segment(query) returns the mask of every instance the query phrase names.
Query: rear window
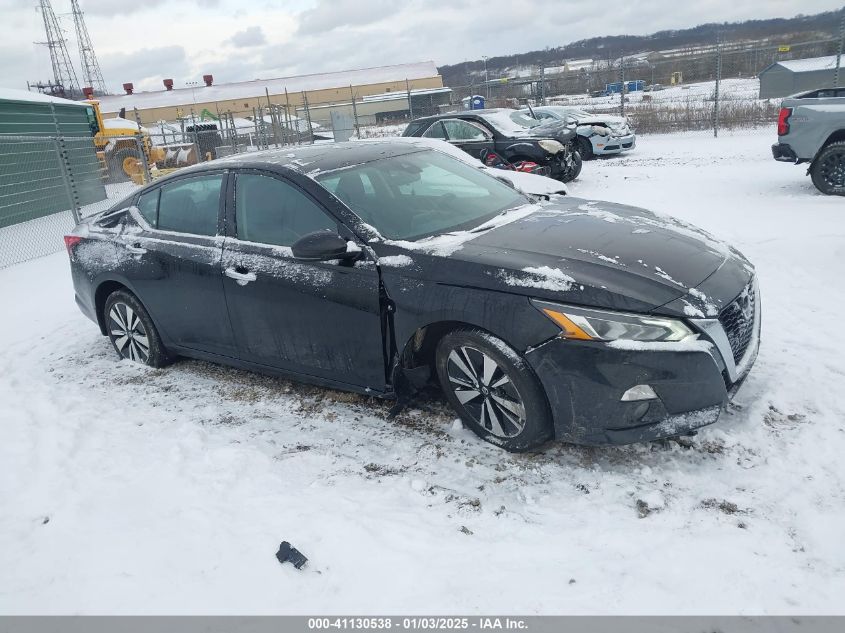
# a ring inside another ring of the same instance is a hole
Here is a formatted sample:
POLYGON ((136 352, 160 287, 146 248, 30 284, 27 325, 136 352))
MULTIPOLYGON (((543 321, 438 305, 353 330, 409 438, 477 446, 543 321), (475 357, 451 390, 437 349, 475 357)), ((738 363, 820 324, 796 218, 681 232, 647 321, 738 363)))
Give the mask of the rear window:
POLYGON ((412 121, 408 125, 402 135, 406 137, 413 136, 417 136, 422 129, 426 127, 429 123, 429 121, 412 121))

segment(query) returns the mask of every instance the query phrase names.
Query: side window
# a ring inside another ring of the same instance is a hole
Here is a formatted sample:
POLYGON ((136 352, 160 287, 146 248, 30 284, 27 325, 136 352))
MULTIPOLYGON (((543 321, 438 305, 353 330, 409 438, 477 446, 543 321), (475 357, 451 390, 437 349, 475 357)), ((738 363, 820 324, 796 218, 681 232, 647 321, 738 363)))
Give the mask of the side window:
POLYGON ((162 186, 159 200, 157 229, 162 230, 201 235, 213 236, 217 233, 220 198, 223 176, 219 175, 200 176, 182 180, 162 186))
POLYGON ((160 189, 156 188, 141 195, 138 200, 137 207, 146 221, 151 227, 156 228, 157 224, 158 204, 160 189))
POLYGON ((238 239, 253 242, 283 246, 290 246, 305 234, 321 230, 337 231, 337 222, 326 214, 320 206, 296 187, 282 180, 268 176, 248 173, 237 175, 235 194, 236 227, 238 239))
POLYGON ((488 139, 490 135, 481 127, 471 122, 455 119, 447 119, 442 122, 450 141, 484 141, 488 139))
POLYGON ((446 137, 441 121, 437 121, 428 128, 422 136, 428 138, 446 139, 446 137))

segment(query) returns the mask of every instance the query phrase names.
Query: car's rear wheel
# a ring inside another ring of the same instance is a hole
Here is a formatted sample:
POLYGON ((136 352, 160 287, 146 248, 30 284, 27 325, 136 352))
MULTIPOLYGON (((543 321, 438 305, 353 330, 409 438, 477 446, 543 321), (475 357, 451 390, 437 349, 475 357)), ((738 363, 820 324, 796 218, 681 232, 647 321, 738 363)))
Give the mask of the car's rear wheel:
POLYGON ((499 338, 481 330, 468 329, 453 331, 442 338, 437 347, 435 361, 438 378, 445 395, 464 423, 483 439, 511 451, 522 451, 536 447, 552 437, 552 420, 544 391, 532 369, 516 351, 499 338))
POLYGON ((820 191, 828 195, 845 195, 845 142, 836 142, 824 147, 814 161, 811 170, 811 177, 814 184, 820 191))
POLYGON ((148 313, 135 296, 126 290, 117 290, 110 295, 105 302, 103 316, 109 338, 116 352, 122 358, 154 367, 161 367, 167 364, 170 360, 159 335, 148 313))

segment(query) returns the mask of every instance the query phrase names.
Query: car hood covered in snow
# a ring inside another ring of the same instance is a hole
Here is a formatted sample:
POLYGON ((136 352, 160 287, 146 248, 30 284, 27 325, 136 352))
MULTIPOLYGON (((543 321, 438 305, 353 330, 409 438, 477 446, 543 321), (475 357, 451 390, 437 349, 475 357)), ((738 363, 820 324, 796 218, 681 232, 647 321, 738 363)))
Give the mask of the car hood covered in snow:
POLYGON ((507 213, 480 230, 414 242, 387 242, 419 253, 407 253, 429 277, 443 277, 442 282, 535 296, 563 302, 639 312, 657 311, 680 316, 713 316, 743 288, 754 270, 740 253, 695 227, 635 207, 566 197, 530 209, 511 211, 516 217, 508 221, 507 213), (711 276, 721 280, 709 286, 707 293, 700 289, 711 276))

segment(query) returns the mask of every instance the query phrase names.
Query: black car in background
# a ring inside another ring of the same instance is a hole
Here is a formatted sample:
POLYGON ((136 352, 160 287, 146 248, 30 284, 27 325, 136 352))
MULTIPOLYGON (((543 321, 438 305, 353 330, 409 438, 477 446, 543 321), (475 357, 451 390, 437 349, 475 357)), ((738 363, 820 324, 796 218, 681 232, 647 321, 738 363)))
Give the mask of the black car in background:
POLYGON ((495 152, 511 163, 530 161, 549 168, 549 176, 563 182, 574 180, 581 172, 582 160, 577 150, 577 137, 574 126, 564 122, 556 123, 541 122, 522 111, 500 108, 456 112, 417 119, 411 122, 402 134, 406 137, 425 137, 445 140, 459 147, 474 157, 481 159, 483 152, 495 152))
POLYGON ((742 255, 695 228, 636 208, 561 196, 539 203, 485 172, 421 143, 388 140, 311 146, 245 154, 190 167, 148 185, 108 211, 84 220, 66 239, 77 303, 123 358, 158 367, 177 356, 199 358, 404 402, 428 381, 440 387, 465 424, 483 438, 508 450, 525 450, 552 438, 587 444, 634 442, 688 433, 715 420, 754 362, 759 340, 760 308, 753 268, 742 255))

